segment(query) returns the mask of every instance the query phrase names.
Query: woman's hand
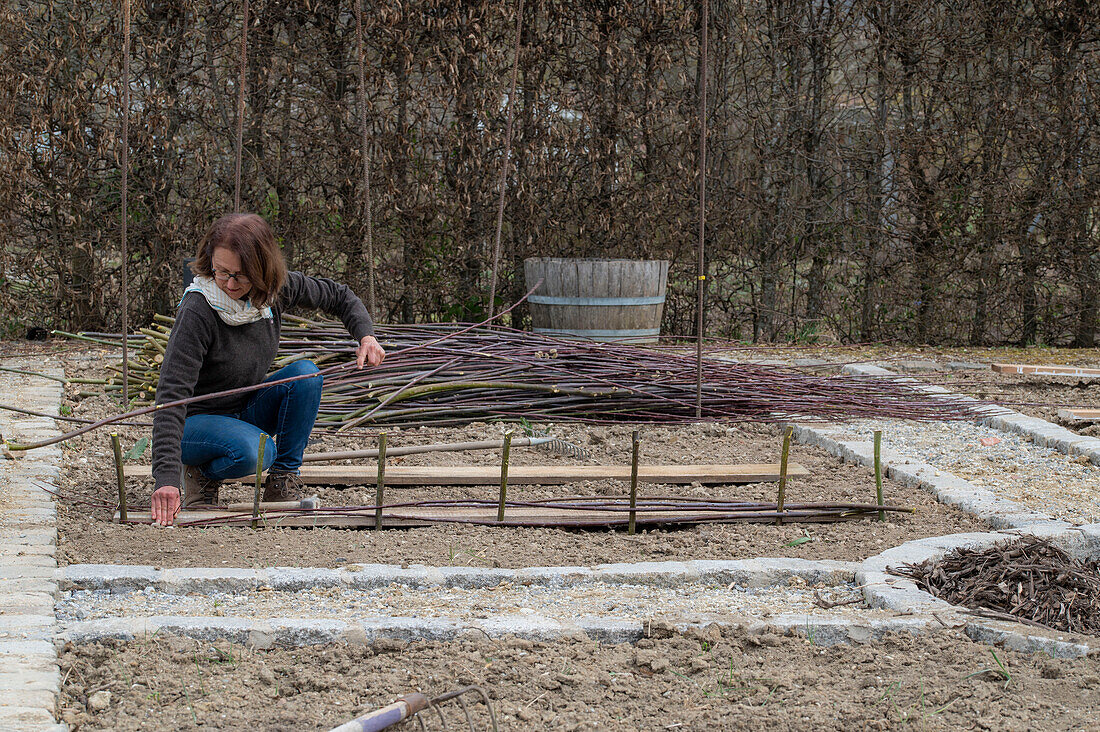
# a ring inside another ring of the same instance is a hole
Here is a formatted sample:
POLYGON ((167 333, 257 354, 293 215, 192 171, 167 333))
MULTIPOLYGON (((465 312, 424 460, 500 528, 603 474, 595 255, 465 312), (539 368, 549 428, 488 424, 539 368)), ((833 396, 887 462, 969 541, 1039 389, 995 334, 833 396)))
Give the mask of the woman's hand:
POLYGON ((373 367, 380 365, 383 361, 386 355, 384 350, 374 337, 369 335, 362 338, 356 352, 356 360, 358 368, 362 369, 366 363, 373 367))
POLYGON ((164 526, 170 526, 181 508, 181 495, 178 487, 165 485, 159 488, 153 493, 151 498, 152 516, 154 523, 164 526))

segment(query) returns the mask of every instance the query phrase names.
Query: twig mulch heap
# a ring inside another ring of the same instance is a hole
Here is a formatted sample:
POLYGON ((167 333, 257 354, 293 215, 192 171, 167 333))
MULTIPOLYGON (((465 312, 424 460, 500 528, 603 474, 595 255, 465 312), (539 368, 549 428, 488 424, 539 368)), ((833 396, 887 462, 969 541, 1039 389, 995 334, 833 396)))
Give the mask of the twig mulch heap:
POLYGON ((896 570, 895 574, 913 579, 920 588, 949 603, 967 608, 978 614, 993 617, 1008 616, 1055 630, 1100 635, 1100 562, 1084 562, 1073 558, 1047 541, 1031 536, 979 550, 959 549, 934 562, 928 561, 896 570))
MULTIPOLYGON (((326 376, 317 428, 444 426, 491 420, 681 423, 696 421, 696 358, 681 351, 617 344, 571 341, 500 327, 471 327, 460 324, 378 325, 375 333, 390 353, 382 366, 363 371, 349 370, 326 376)), ((778 422, 800 417, 827 419, 900 418, 919 420, 974 419, 981 404, 951 395, 930 395, 895 380, 849 375, 809 375, 789 369, 734 363, 707 357, 703 366, 702 420, 778 422)), ((339 323, 285 316, 279 352, 273 369, 307 357, 323 368, 353 361, 355 346, 339 323)), ((136 348, 129 369, 130 389, 137 397, 136 406, 152 400, 172 319, 157 315, 158 324, 130 338, 136 348)), ((111 367, 116 373, 104 387, 109 390, 121 390, 120 367, 111 367)))

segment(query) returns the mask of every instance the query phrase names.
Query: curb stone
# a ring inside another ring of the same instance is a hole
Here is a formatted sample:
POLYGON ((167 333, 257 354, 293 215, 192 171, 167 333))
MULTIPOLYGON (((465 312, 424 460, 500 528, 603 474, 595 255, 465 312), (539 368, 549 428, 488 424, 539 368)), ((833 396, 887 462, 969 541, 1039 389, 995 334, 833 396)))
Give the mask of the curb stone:
POLYGON ((1100 645, 1074 642, 1046 636, 1023 632, 1018 629, 1020 624, 989 620, 968 622, 964 629, 965 634, 973 640, 991 645, 1002 646, 1026 653, 1044 653, 1053 658, 1062 658, 1066 659, 1100 655, 1100 645))
MULTIPOLYGON (((57 541, 56 520, 57 511, 53 496, 41 487, 55 488, 60 478, 61 450, 51 445, 17 460, 0 460, 0 580, 0 730, 68 730, 67 725, 57 723, 54 713, 60 688, 60 677, 55 639, 57 628, 53 609, 57 590, 55 549, 57 541)), ((19 403, 29 409, 56 415, 58 411, 63 387, 56 381, 41 386, 34 377, 13 377, 19 403)), ((25 443, 61 434, 52 417, 14 417, 9 413, 0 414, 0 431, 7 437, 25 443)), ((43 363, 23 364, 19 365, 42 370, 43 363)), ((59 370, 46 365, 45 372, 60 376, 59 370)))

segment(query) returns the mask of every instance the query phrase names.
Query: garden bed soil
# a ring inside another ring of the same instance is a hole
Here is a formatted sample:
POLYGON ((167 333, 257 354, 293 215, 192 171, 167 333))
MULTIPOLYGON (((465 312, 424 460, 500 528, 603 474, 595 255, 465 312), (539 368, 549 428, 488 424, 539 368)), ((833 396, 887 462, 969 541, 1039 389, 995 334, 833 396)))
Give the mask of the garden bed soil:
MULTIPOLYGON (((256 533, 244 527, 164 528, 112 524, 115 471, 106 434, 89 434, 66 442, 59 520, 58 563, 144 564, 165 567, 333 566, 369 563, 517 567, 706 559, 741 559, 764 556, 857 561, 912 539, 986 529, 986 525, 970 515, 936 502, 932 494, 887 480, 883 489, 888 503, 914 508, 915 514, 888 514, 889 520, 787 525, 721 524, 644 531, 632 536, 623 531, 584 531, 538 528, 506 528, 453 524, 401 530, 308 529, 268 528, 256 533), (813 541, 788 545, 808 535, 813 541), (77 500, 102 503, 94 507, 77 500)), ((783 435, 775 425, 643 426, 642 461, 665 464, 779 462, 783 435)), ((786 501, 875 502, 875 485, 872 470, 841 461, 818 448, 794 444, 790 459, 808 468, 812 475, 788 481, 786 501)), ((580 445, 590 452, 589 463, 630 464, 631 427, 557 424, 550 428, 551 434, 580 445)), ((699 496, 775 501, 777 482, 740 485, 641 486, 640 494, 699 496)), ((501 425, 476 424, 461 428, 390 431, 389 446, 500 438, 501 425)), ((621 481, 604 480, 565 486, 511 486, 508 497, 516 501, 566 495, 620 495, 628 488, 621 481)), ((456 487, 388 488, 387 500, 496 497, 496 487, 456 487)), ((436 453, 395 458, 389 464, 423 465, 498 464, 500 457, 495 451, 472 453, 436 453)), ((375 489, 372 485, 346 488, 317 487, 324 505, 372 505, 375 489)), ((512 451, 512 464, 577 464, 582 460, 525 447, 512 451)), ((310 452, 373 446, 373 434, 353 436, 319 436, 310 452)), ((223 488, 223 501, 251 501, 253 486, 236 483, 223 488)), ((128 503, 148 505, 151 483, 128 482, 128 503)), ((122 440, 127 447, 148 431, 125 427, 122 440)), ((73 405, 73 413, 87 413, 86 401, 73 405)))
MULTIPOLYGON (((380 640, 368 646, 326 646, 258 651, 221 642, 212 644, 171 636, 132 642, 110 641, 65 647, 60 661, 63 684, 58 713, 74 730, 213 729, 326 730, 415 690, 432 696, 475 683, 487 691, 501 730, 823 730, 1092 729, 1100 706, 1100 672, 1095 659, 1054 659, 1041 654, 1023 654, 972 642, 956 630, 923 635, 893 634, 872 645, 817 646, 807 638, 711 627, 678 633, 654 622, 653 637, 632 644, 606 645, 582 638, 543 643, 513 638, 490 640, 475 632, 450 642, 380 640)), ((441 706, 447 727, 432 713, 422 713, 427 729, 469 730, 454 702, 441 706)), ((466 694, 477 730, 488 729, 484 705, 466 694)))

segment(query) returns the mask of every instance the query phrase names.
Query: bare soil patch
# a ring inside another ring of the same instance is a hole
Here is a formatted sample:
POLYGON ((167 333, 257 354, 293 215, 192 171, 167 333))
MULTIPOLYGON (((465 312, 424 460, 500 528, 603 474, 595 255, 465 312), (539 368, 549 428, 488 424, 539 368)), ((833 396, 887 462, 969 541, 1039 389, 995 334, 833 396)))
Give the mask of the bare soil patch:
MULTIPOLYGON (((604 645, 582 638, 543 643, 511 638, 492 641, 474 633, 449 643, 381 641, 362 647, 332 646, 260 651, 220 642, 214 645, 174 637, 127 643, 110 641, 66 648, 62 656, 63 693, 59 703, 59 716, 78 730, 207 729, 323 730, 414 691, 435 695, 473 683, 487 690, 502 730, 716 730, 987 729, 1008 730, 1093 728, 1100 705, 1100 678, 1096 659, 1063 660, 977 645, 954 630, 923 636, 893 635, 876 644, 821 648, 805 638, 706 628, 678 634, 655 623, 653 636, 632 645, 604 645), (100 712, 90 708, 91 696, 110 691, 109 703, 100 712), (1010 678, 994 671, 1001 662, 1010 678)), ((468 729, 457 707, 446 706, 448 729, 468 729)), ((487 728, 480 704, 471 706, 478 730, 487 728)), ((427 730, 444 728, 433 714, 424 715, 427 730)))
MULTIPOLYGON (((112 510, 65 501, 59 508, 59 562, 137 564, 164 566, 263 566, 282 565, 337 566, 344 563, 379 563, 516 567, 698 559, 734 559, 764 556, 793 556, 811 559, 859 560, 910 539, 986 529, 983 521, 937 502, 927 492, 886 481, 887 501, 917 509, 914 515, 891 514, 889 522, 854 522, 776 526, 753 524, 707 525, 674 530, 654 530, 632 536, 625 533, 451 525, 406 530, 268 529, 255 533, 244 528, 158 529, 147 526, 121 526, 111 523, 112 510), (792 547, 787 544, 806 535, 814 540, 792 547)), ((731 428, 726 436, 714 437, 709 426, 648 429, 644 451, 646 461, 686 464, 693 462, 777 462, 781 437, 776 427, 748 425, 731 428)), ((870 470, 843 462, 819 449, 795 445, 791 459, 808 467, 813 475, 789 482, 787 500, 873 502, 874 480, 870 470)), ((62 478, 65 495, 108 501, 114 488, 112 461, 100 438, 92 437, 66 447, 67 465, 62 478)), ((629 428, 555 427, 554 433, 583 441, 606 463, 629 460, 629 428)), ((646 492, 774 501, 776 483, 721 486, 646 486, 646 492)), ((625 487, 609 480, 554 488, 513 487, 512 498, 537 498, 567 494, 598 495, 621 494, 625 487)), ((412 444, 487 438, 498 427, 482 426, 459 430, 427 430, 401 434, 412 444)), ((392 489, 401 499, 491 497, 492 488, 438 488, 392 489)), ((368 505, 373 501, 373 486, 320 489, 325 504, 368 505)), ((440 455, 410 456, 407 464, 483 464, 499 458, 491 454, 440 455)), ((248 501, 252 488, 238 484, 224 491, 230 500, 248 501)), ((131 487, 128 501, 147 504, 151 486, 131 487)), ((529 449, 523 453, 524 461, 570 461, 529 449)), ((335 440, 323 439, 326 450, 335 440)))

